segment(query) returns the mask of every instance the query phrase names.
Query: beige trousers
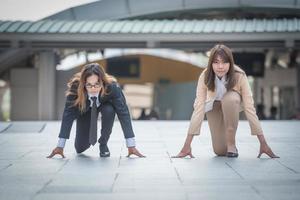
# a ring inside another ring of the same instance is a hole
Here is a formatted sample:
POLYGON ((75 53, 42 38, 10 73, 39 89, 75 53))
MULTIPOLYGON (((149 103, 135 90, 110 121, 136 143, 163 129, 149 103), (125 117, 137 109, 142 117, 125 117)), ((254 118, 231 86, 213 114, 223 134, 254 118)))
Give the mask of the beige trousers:
POLYGON ((215 101, 213 106, 213 110, 206 113, 211 134, 212 140, 212 144, 214 152, 219 156, 225 156, 227 152, 227 146, 234 145, 235 147, 235 137, 239 119, 239 113, 240 109, 241 97, 238 92, 232 91, 228 91, 223 97, 221 101, 215 101))

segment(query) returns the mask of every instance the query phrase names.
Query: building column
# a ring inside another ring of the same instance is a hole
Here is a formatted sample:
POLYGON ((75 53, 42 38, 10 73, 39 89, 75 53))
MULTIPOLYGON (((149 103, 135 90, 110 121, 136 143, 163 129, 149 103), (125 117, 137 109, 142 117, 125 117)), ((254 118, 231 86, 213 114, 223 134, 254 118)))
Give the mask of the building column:
POLYGON ((299 110, 300 108, 300 65, 298 62, 297 65, 297 79, 296 92, 297 98, 296 105, 299 110))
POLYGON ((50 51, 42 51, 37 54, 36 59, 36 67, 38 70, 38 119, 41 120, 54 120, 55 118, 55 114, 56 108, 55 106, 56 94, 55 90, 56 86, 56 69, 55 56, 54 52, 50 51))

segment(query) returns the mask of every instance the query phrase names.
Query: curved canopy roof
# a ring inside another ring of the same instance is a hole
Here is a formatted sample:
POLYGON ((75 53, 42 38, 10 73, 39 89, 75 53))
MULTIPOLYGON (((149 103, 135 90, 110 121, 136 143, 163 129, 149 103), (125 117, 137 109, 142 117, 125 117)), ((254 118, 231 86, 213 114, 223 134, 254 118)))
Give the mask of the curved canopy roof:
POLYGON ((300 19, 280 19, 266 20, 254 19, 248 20, 244 19, 242 20, 143 20, 101 21, 69 21, 47 20, 33 22, 11 21, 0 21, 0 49, 13 48, 34 48, 39 49, 68 48, 91 49, 116 48, 172 48, 201 50, 209 48, 214 44, 218 42, 223 42, 233 47, 241 47, 249 49, 254 48, 285 48, 287 47, 300 48, 300 19))
POLYGON ((142 33, 140 34, 155 33, 188 33, 192 34, 203 33, 269 33, 300 32, 300 19, 275 19, 271 20, 265 19, 241 19, 237 20, 233 19, 234 20, 120 20, 110 21, 106 20, 102 21, 75 21, 53 20, 44 20, 35 22, 21 21, 0 21, 0 33, 27 33, 31 34, 40 33, 75 33, 73 34, 82 33, 130 33, 135 34, 142 33))
POLYGON ((103 0, 67 9, 63 11, 47 17, 46 19, 71 20, 101 20, 124 19, 167 19, 192 19, 215 18, 258 18, 283 18, 300 17, 300 1, 290 0, 210 0, 150 0, 103 0))

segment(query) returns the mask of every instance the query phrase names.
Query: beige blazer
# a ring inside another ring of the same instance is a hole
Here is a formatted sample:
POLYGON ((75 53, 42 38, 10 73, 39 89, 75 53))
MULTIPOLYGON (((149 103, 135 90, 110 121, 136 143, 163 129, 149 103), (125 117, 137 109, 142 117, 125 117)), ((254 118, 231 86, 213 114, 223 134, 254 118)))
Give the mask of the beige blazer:
MULTIPOLYGON (((259 135, 263 133, 258 117, 257 117, 251 90, 247 77, 245 73, 242 69, 235 65, 235 71, 237 79, 237 83, 232 90, 237 91, 241 96, 241 111, 244 110, 247 119, 249 123, 252 135, 259 135)), ((191 119, 188 131, 188 134, 195 135, 200 135, 201 126, 205 113, 209 110, 211 110, 206 108, 211 107, 216 95, 216 91, 210 91, 207 87, 204 82, 205 72, 208 69, 205 69, 201 74, 198 81, 196 94, 196 98, 194 102, 194 110, 191 119)))

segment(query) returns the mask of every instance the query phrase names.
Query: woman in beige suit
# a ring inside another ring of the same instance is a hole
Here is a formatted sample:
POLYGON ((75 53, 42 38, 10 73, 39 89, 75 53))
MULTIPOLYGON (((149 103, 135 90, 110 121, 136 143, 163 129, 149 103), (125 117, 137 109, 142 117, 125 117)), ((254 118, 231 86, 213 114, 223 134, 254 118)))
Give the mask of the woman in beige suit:
POLYGON ((217 45, 211 49, 207 70, 206 68, 199 78, 197 87, 196 98, 194 104, 194 110, 192 115, 188 132, 184 145, 179 154, 174 158, 180 158, 188 156, 193 157, 191 149, 191 144, 194 136, 200 134, 201 126, 205 113, 207 117, 212 139, 212 143, 215 154, 219 156, 238 157, 238 151, 236 147, 235 139, 239 118, 239 112, 243 109, 249 122, 252 135, 256 135, 260 143, 259 157, 264 153, 273 158, 279 158, 272 151, 265 140, 262 129, 255 110, 251 90, 245 72, 240 68, 234 64, 233 56, 231 50, 224 45, 217 45))

